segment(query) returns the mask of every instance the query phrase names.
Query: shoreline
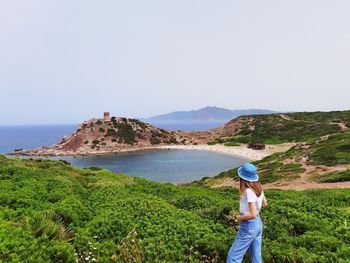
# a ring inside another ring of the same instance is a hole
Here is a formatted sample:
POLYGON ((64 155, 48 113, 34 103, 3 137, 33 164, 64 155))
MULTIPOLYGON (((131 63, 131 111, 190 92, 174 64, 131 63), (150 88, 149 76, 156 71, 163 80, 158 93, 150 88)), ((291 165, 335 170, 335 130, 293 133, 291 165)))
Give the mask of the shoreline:
POLYGON ((256 150, 248 148, 247 149, 247 145, 243 144, 239 146, 225 146, 221 144, 211 145, 204 144, 194 145, 180 145, 160 146, 159 149, 170 149, 193 150, 198 150, 216 152, 229 155, 242 157, 250 160, 251 161, 255 161, 260 160, 274 153, 279 152, 284 152, 288 150, 296 144, 292 143, 284 143, 286 144, 270 145, 266 145, 266 148, 263 150, 256 150))
POLYGON ((85 152, 58 152, 53 149, 45 149, 46 153, 45 154, 38 152, 28 150, 28 152, 17 152, 6 154, 12 156, 41 157, 45 158, 52 157, 69 156, 73 157, 90 156, 114 155, 123 154, 133 153, 145 151, 164 150, 189 150, 208 151, 235 156, 246 158, 250 161, 254 161, 259 160, 276 152, 282 152, 287 150, 295 144, 289 143, 285 144, 273 145, 266 145, 266 148, 263 150, 256 150, 248 148, 247 149, 247 145, 243 144, 239 146, 225 146, 220 144, 214 145, 201 144, 195 145, 163 145, 142 147, 121 149, 113 151, 85 152))

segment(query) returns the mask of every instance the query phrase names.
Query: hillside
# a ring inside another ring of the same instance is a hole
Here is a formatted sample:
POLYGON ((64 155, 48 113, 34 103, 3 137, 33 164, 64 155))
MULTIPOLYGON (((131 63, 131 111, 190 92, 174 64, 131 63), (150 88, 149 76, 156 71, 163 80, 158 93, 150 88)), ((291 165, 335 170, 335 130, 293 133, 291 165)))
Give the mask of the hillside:
POLYGON ((144 119, 148 122, 196 122, 215 121, 219 121, 226 122, 232 119, 242 115, 265 114, 270 114, 274 111, 257 109, 239 110, 233 110, 217 107, 212 106, 208 106, 197 110, 185 111, 178 111, 152 117, 144 119))
MULTIPOLYGON (((8 159, 0 155, 0 261, 5 262, 135 262, 224 262, 228 250, 237 232, 232 219, 239 206, 237 189, 212 189, 200 187, 180 186, 159 183, 112 173, 106 170, 76 168, 63 161, 8 159)), ((263 262, 346 262, 350 256, 350 228, 346 225, 350 220, 350 189, 337 190, 287 191, 265 190, 270 205, 261 212, 264 223, 263 262)), ((244 262, 249 262, 248 256, 244 262)))
POLYGON ((109 153, 139 149, 161 145, 181 144, 183 145, 195 143, 195 138, 189 137, 185 134, 181 134, 175 131, 161 129, 136 119, 113 117, 107 120, 101 119, 91 119, 82 123, 75 132, 64 138, 58 143, 51 146, 30 150, 25 150, 17 151, 16 154, 23 155, 47 155, 51 156, 68 155, 81 155, 94 154, 109 153))
MULTIPOLYGON (((318 139, 322 136, 346 130, 350 127, 350 111, 335 111, 331 112, 306 112, 279 114, 258 115, 242 116, 232 120, 219 128, 211 130, 211 134, 207 134, 207 138, 213 141, 224 142, 256 143, 275 144, 290 142, 310 142, 318 139)), ((190 134, 194 136, 199 136, 205 134, 200 132, 191 132, 190 134)))
MULTIPOLYGON (((257 165, 261 181, 265 184, 265 187, 272 187, 300 189, 307 188, 322 188, 324 183, 327 187, 332 187, 332 183, 338 182, 334 187, 350 187, 350 130, 345 131, 322 136, 317 140, 310 142, 304 142, 298 143, 288 151, 274 154, 254 163, 257 165)), ((237 186, 238 182, 238 176, 235 168, 212 178, 206 178, 193 184, 205 185, 214 187, 227 186, 237 186)))

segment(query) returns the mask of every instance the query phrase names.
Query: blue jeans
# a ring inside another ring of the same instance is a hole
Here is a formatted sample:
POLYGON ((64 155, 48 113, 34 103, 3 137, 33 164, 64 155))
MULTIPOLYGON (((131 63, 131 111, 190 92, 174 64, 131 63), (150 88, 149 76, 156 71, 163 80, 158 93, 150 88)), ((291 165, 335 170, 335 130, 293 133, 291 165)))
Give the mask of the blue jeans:
POLYGON ((262 239, 262 222, 260 217, 258 214, 257 218, 240 222, 240 228, 235 240, 228 253, 226 263, 237 263, 242 262, 244 255, 249 248, 253 263, 262 263, 261 251, 262 239))

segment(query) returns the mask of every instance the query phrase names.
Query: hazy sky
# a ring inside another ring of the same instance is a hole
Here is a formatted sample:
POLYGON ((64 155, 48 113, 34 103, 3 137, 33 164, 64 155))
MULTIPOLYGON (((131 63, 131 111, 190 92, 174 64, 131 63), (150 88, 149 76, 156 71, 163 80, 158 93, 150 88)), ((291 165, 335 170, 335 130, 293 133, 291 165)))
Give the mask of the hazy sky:
POLYGON ((176 110, 187 110, 212 105, 234 109, 259 108, 288 111, 350 109, 350 0, 295 0, 289 1, 273 0, 212 0, 134 1, 40 0, 0 0, 0 124, 57 123, 77 123, 88 118, 101 115, 104 110, 118 116, 143 117, 176 110))

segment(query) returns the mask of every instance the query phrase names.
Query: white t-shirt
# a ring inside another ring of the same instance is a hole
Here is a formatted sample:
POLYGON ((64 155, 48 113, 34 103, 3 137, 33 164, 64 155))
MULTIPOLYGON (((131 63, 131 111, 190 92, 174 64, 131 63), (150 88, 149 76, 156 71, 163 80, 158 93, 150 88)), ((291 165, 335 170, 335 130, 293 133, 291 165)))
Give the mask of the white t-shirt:
POLYGON ((250 214, 249 204, 247 203, 251 202, 255 202, 256 204, 256 211, 258 215, 262 206, 262 202, 264 197, 264 191, 258 198, 255 193, 252 189, 248 188, 247 188, 244 194, 240 196, 240 214, 244 215, 249 214, 250 214))

